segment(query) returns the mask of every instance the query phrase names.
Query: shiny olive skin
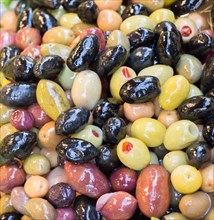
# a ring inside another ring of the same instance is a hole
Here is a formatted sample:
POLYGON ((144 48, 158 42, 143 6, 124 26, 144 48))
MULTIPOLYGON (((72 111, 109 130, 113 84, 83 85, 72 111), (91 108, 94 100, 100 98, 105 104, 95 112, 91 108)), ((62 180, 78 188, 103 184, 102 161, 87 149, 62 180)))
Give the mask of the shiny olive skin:
POLYGON ((132 79, 131 79, 124 84, 123 85, 121 88, 119 93, 123 101, 129 103, 142 103, 147 102, 152 100, 159 95, 161 91, 160 87, 160 83, 157 77, 151 76, 138 76, 132 79))
POLYGON ((7 46, 1 49, 0 52, 0 71, 2 71, 2 69, 6 63, 8 63, 9 60, 14 57, 19 55, 21 52, 21 51, 17 46, 13 45, 9 46, 7 46))
POLYGON ((177 34, 173 32, 167 31, 165 31, 160 34, 155 50, 156 55, 158 63, 167 65, 171 66, 175 66, 177 63, 178 62, 181 51, 181 43, 179 38, 177 34))
POLYGON ((108 144, 104 144, 106 145, 102 145, 97 149, 99 150, 99 154, 96 158, 95 160, 97 165, 101 171, 105 173, 109 173, 113 171, 113 170, 121 165, 121 163, 117 155, 116 148, 114 148, 110 145, 108 144))
POLYGON ((131 52, 127 60, 126 65, 133 69, 136 73, 138 73, 144 68, 148 67, 152 65, 154 60, 154 52, 153 48, 142 46, 144 47, 140 47, 136 48, 133 52, 131 52))
POLYGON ((64 61, 65 62, 60 56, 56 55, 48 55, 44 57, 43 57, 39 60, 37 62, 34 67, 33 72, 36 77, 40 79, 55 79, 57 76, 61 71, 64 65, 64 61))
POLYGON ((94 59, 98 53, 99 49, 99 43, 97 35, 91 34, 83 38, 72 50, 66 62, 68 67, 73 71, 78 72, 88 69, 88 68, 90 64, 94 59))
POLYGON ((27 1, 25 0, 19 0, 14 10, 14 11, 17 16, 22 12, 28 7, 27 1))
POLYGON ((4 86, 0 91, 0 103, 10 107, 25 107, 29 106, 34 103, 36 103, 36 84, 32 83, 17 82, 15 83, 11 83, 4 86))
POLYGON ((138 28, 138 29, 134 31, 127 35, 130 43, 130 49, 131 51, 139 47, 145 46, 148 47, 153 48, 155 42, 154 41, 154 31, 151 30, 146 28, 138 28))
POLYGON ((197 142, 191 145, 186 149, 186 153, 188 158, 188 163, 193 166, 197 168, 197 169, 206 166, 211 160, 211 158, 210 145, 205 142, 197 142))
POLYGON ((139 2, 140 3, 133 3, 127 6, 124 10, 121 16, 123 20, 124 20, 129 17, 135 15, 144 15, 148 16, 149 15, 149 11, 148 10, 143 4, 139 2))
POLYGON ((62 4, 63 8, 68 12, 77 12, 77 9, 79 5, 80 4, 86 0, 64 0, 62 4))
POLYGON ((92 70, 99 74, 97 75, 104 76, 110 75, 112 74, 124 63, 127 56, 127 52, 125 48, 121 45, 119 45, 115 46, 109 47, 105 49, 100 53, 98 55, 92 64, 91 69, 92 67, 92 70))
POLYGON ((33 25, 32 16, 33 18, 33 12, 32 8, 27 8, 21 12, 18 16, 17 24, 16 29, 17 31, 25 27, 32 27, 33 25))
POLYGON ((58 9, 60 6, 62 1, 60 0, 31 0, 31 4, 32 2, 35 6, 36 7, 41 7, 51 9, 58 9))
POLYGON ((83 107, 75 107, 71 109, 69 109, 59 115, 55 123, 55 129, 57 134, 60 135, 69 135, 74 133, 78 131, 84 127, 87 123, 90 115, 90 111, 87 108, 83 107))
POLYGON ((162 143, 161 145, 160 145, 156 147, 152 148, 153 152, 157 155, 158 159, 162 160, 167 153, 169 152, 162 143))
POLYGON ((192 121, 200 119, 206 121, 207 119, 214 110, 214 99, 208 97, 202 96, 194 96, 186 100, 178 107, 177 111, 180 118, 181 119, 187 119, 192 121))
POLYGON ((171 9, 174 13, 175 15, 179 16, 190 12, 195 10, 201 6, 205 1, 206 0, 179 0, 175 1, 171 6, 171 9))
POLYGON ((214 99, 214 88, 212 89, 205 94, 206 97, 209 97, 214 99))
POLYGON ((206 122, 208 123, 204 124, 202 133, 205 140, 212 146, 214 146, 214 121, 210 121, 212 122, 206 122))
POLYGON ((174 209, 178 211, 179 210, 178 207, 180 201, 183 195, 184 194, 182 194, 175 190, 175 189, 171 183, 170 186, 170 206, 174 209))
POLYGON ((99 151, 98 150, 94 145, 89 142, 82 139, 76 138, 67 138, 65 139, 64 139, 57 145, 56 150, 58 154, 58 156, 66 160, 67 161, 75 163, 83 163, 88 162, 93 159, 99 155, 99 151))
POLYGON ((33 26, 39 30, 42 35, 48 30, 58 25, 56 24, 58 23, 55 17, 46 11, 42 9, 38 8, 33 11, 32 19, 33 23, 33 26))
POLYGON ((0 217, 1 220, 21 220, 21 216, 23 216, 18 213, 14 212, 9 212, 7 213, 1 214, 0 217))
POLYGON ((2 71, 7 79, 18 82, 19 81, 26 81, 26 82, 30 81, 34 81, 35 79, 33 72, 33 69, 36 62, 34 59, 28 56, 19 55, 12 58, 5 64, 2 70, 2 71))
POLYGON ((3 139, 3 140, 0 145, 0 163, 1 165, 6 163, 13 159, 13 158, 17 158, 21 160, 24 159, 29 156, 34 146, 37 141, 37 138, 36 133, 35 133, 31 131, 22 131, 24 132, 19 131, 7 136, 3 139))
POLYGON ((186 53, 190 54, 196 57, 201 60, 202 59, 208 55, 212 51, 213 47, 214 40, 213 39, 210 35, 203 33, 199 33, 199 34, 191 38, 189 42, 187 43, 186 48, 186 53))
POLYGON ((75 200, 74 207, 76 213, 77 219, 78 220, 101 220, 102 218, 100 212, 96 211, 95 207, 96 205, 96 200, 93 199, 83 195, 79 195, 75 200))

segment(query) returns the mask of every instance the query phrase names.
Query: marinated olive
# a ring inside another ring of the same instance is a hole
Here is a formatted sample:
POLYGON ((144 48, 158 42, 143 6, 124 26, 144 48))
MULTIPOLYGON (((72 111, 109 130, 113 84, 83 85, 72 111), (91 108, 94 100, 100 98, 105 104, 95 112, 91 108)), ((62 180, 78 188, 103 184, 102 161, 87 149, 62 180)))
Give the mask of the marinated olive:
POLYGON ((207 122, 203 127, 203 136, 206 141, 212 146, 214 146, 214 122, 210 121, 212 122, 207 122))
POLYGON ((85 0, 64 0, 62 4, 63 8, 67 11, 70 12, 77 12, 78 5, 85 0))
POLYGON ((33 13, 32 8, 27 8, 21 12, 18 17, 17 26, 17 31, 25 27, 32 27, 33 25, 32 16, 33 18, 33 13))
POLYGON ((42 7, 50 9, 57 9, 59 8, 61 4, 61 0, 33 0, 31 1, 35 6, 36 7, 42 7))
POLYGON ((18 5, 16 5, 14 10, 17 16, 24 10, 28 7, 28 5, 26 1, 24 0, 19 0, 17 4, 18 5))
POLYGON ((2 214, 1 213, 0 218, 2 220, 21 220, 21 215, 19 213, 13 212, 10 212, 2 214))

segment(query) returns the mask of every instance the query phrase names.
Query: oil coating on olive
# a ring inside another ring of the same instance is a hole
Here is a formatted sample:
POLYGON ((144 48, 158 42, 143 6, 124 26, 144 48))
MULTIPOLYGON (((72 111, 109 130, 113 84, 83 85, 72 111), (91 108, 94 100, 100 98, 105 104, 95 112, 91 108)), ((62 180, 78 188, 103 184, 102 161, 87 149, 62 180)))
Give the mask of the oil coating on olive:
POLYGON ((28 56, 18 55, 20 56, 16 56, 10 59, 3 68, 2 71, 7 79, 18 82, 19 81, 31 81, 35 80, 35 77, 33 73, 33 69, 36 62, 34 59, 28 56))
POLYGON ((125 48, 121 45, 119 45, 115 46, 109 47, 105 49, 100 53, 98 55, 94 61, 91 66, 92 70, 99 74, 97 75, 104 76, 110 75, 112 74, 124 63, 127 56, 127 52, 125 48))
POLYGON ((59 115, 55 123, 55 129, 57 134, 60 135, 69 135, 74 133, 78 131, 84 127, 87 123, 90 115, 90 111, 87 108, 83 107, 75 107, 71 109, 69 109, 59 115))
POLYGON ((51 9, 58 9, 60 6, 62 1, 60 0, 31 0, 31 4, 32 2, 35 6, 36 7, 41 7, 51 9))
POLYGON ((42 9, 38 8, 33 11, 32 21, 33 19, 33 26, 39 30, 42 35, 48 30, 58 25, 56 24, 58 23, 55 17, 46 11, 42 9))
POLYGON ((21 160, 24 159, 29 156, 37 140, 37 138, 36 133, 35 133, 31 131, 19 131, 7 136, 2 140, 2 141, 0 145, 0 165, 4 164, 8 162, 14 158, 17 158, 21 160))
POLYGON ((194 96, 186 100, 178 107, 177 111, 180 118, 181 119, 185 119, 193 121, 196 120, 201 119, 205 121, 207 120, 207 119, 214 110, 214 99, 208 97, 202 96, 194 96))
POLYGON ((0 52, 0 71, 2 71, 2 69, 10 59, 20 54, 21 52, 21 50, 17 47, 14 45, 10 45, 12 46, 7 46, 1 49, 0 52))
POLYGON ((48 55, 44 57, 43 57, 36 63, 34 67, 33 72, 36 77, 40 79, 52 79, 52 80, 56 78, 59 73, 61 72, 65 61, 59 56, 57 55, 48 55))
POLYGON ((56 150, 59 157, 62 158, 67 161, 75 163, 85 163, 95 158, 99 155, 99 151, 98 150, 94 145, 89 142, 82 139, 76 138, 67 138, 65 139, 64 139, 57 145, 56 150))
POLYGON ((32 27, 33 25, 32 16, 33 18, 33 13, 32 8, 27 8, 21 12, 18 16, 17 24, 16 29, 17 31, 25 27, 32 27))
POLYGON ((124 84, 123 85, 121 88, 119 93, 123 101, 129 103, 142 103, 147 102, 152 100, 159 95, 161 91, 160 87, 160 83, 157 77, 151 76, 138 76, 132 79, 131 79, 124 84))
POLYGON ((90 64, 94 59, 98 53, 99 49, 99 43, 97 35, 91 34, 83 38, 72 50, 66 62, 68 67, 73 71, 78 72, 88 69, 88 68, 90 64))
POLYGON ((203 128, 203 132, 202 132, 204 139, 211 145, 209 146, 214 146, 214 121, 210 121, 212 122, 206 122, 208 123, 204 124, 203 128))
POLYGON ((15 7, 14 12, 15 10, 15 13, 17 16, 27 8, 28 8, 28 5, 26 0, 19 0, 16 6, 15 7))
POLYGON ((82 3, 80 2, 84 2, 86 0, 64 0, 62 4, 63 8, 68 12, 77 12, 78 5, 82 3))
POLYGON ((100 212, 96 211, 96 200, 93 199, 83 195, 79 195, 75 200, 74 207, 76 213, 77 219, 78 220, 101 220, 102 218, 100 212))
POLYGON ((31 83, 18 82, 14 83, 11 83, 4 86, 0 91, 0 103, 10 107, 26 107, 31 105, 32 104, 37 102, 36 97, 36 85, 35 83, 31 83))
POLYGON ((12 212, 6 212, 8 213, 4 213, 0 215, 0 219, 3 220, 21 220, 22 215, 18 214, 20 213, 12 212))

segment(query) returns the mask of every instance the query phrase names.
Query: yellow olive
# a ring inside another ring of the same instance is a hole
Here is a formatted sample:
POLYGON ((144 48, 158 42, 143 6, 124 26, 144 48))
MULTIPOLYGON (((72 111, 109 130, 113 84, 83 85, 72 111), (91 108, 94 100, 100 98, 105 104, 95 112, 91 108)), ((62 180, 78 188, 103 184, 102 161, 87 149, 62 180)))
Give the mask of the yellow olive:
POLYGON ((175 17, 174 13, 171 10, 164 8, 160 9, 158 9, 152 12, 149 17, 157 24, 163 21, 175 22, 173 21, 175 21, 175 17))
POLYGON ((1 103, 0 104, 0 114, 1 112, 0 119, 0 125, 8 123, 10 121, 10 117, 11 113, 15 110, 13 108, 6 106, 1 103))
POLYGON ((6 213, 10 212, 14 212, 15 210, 12 204, 11 200, 11 196, 6 194, 0 198, 0 215, 6 213))
POLYGON ((211 193, 209 192, 214 192, 214 164, 210 164, 210 165, 205 167, 201 169, 200 168, 200 172, 202 176, 202 184, 201 189, 206 192, 211 193))
POLYGON ((82 22, 81 20, 76 13, 65 13, 67 14, 63 14, 61 17, 59 22, 61 26, 66 27, 71 29, 74 25, 82 22))
POLYGON ((9 123, 2 125, 0 128, 0 142, 8 135, 15 133, 17 131, 18 131, 16 128, 11 125, 11 123, 9 123))
POLYGON ((163 216, 163 219, 165 220, 188 220, 184 215, 178 212, 173 212, 171 213, 163 216))

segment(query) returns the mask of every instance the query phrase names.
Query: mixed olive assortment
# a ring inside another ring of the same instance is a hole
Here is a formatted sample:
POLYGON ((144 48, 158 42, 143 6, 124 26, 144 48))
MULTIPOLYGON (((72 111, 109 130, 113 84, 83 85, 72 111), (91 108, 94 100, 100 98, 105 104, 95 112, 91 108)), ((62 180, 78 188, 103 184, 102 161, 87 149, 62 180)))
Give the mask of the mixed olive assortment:
POLYGON ((214 58, 214 3, 210 0, 85 0, 18 0, 13 10, 6 11, 2 16, 0 22, 0 169, 0 219, 25 220, 29 219, 70 220, 106 220, 146 219, 179 220, 183 219, 200 220, 211 220, 214 216, 214 58))

